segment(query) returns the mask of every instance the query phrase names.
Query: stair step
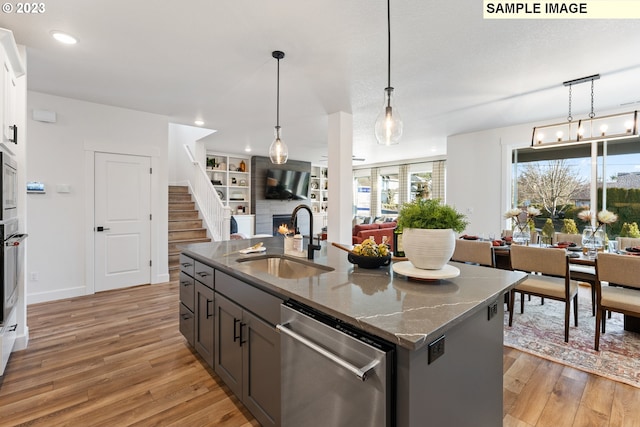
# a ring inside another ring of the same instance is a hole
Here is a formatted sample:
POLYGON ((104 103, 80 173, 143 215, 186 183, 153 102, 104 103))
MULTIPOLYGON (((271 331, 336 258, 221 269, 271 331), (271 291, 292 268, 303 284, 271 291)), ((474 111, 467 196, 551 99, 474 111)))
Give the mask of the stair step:
POLYGON ((202 219, 188 219, 184 220, 169 220, 168 225, 170 231, 182 230, 191 229, 197 229, 202 228, 202 219))
POLYGON ((207 238, 207 230, 203 228, 197 228, 195 229, 190 229, 169 231, 168 236, 168 240, 171 241, 183 239, 188 239, 207 238))
POLYGON ((188 193, 189 191, 188 186, 169 186, 169 193, 188 193))
POLYGON ((195 202, 182 202, 174 203, 168 202, 168 207, 169 211, 180 210, 195 210, 195 202))
POLYGON ((199 218, 199 212, 196 210, 189 210, 185 211, 170 211, 169 214, 169 221, 180 220, 200 219, 199 218))
POLYGON ((169 203, 190 202, 192 201, 192 198, 191 194, 187 193, 169 193, 168 200, 169 203))

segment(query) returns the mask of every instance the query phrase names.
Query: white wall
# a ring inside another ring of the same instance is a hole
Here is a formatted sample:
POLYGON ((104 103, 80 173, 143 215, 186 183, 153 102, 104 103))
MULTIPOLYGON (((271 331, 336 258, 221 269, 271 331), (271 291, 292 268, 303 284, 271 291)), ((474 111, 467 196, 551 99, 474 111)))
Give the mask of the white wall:
POLYGON ((206 149, 203 142, 198 141, 216 131, 192 126, 171 123, 169 126, 169 157, 168 182, 172 185, 186 185, 192 173, 192 168, 188 161, 188 156, 185 150, 184 145, 188 146, 195 159, 206 169, 206 149))
POLYGON ((168 160, 168 122, 167 117, 29 91, 27 95, 27 125, 29 137, 26 159, 28 167, 27 181, 42 181, 46 186, 46 194, 27 194, 29 232, 27 284, 27 304, 93 293, 92 262, 90 266, 87 255, 93 253, 92 192, 86 188, 87 174, 92 172, 92 165, 87 163, 95 151, 118 152, 128 154, 142 154, 151 156, 154 173, 152 177, 152 284, 168 280, 167 180, 168 160), (54 111, 57 115, 57 123, 34 122, 31 115, 34 109, 54 111), (56 193, 57 184, 70 185, 70 193, 56 193))

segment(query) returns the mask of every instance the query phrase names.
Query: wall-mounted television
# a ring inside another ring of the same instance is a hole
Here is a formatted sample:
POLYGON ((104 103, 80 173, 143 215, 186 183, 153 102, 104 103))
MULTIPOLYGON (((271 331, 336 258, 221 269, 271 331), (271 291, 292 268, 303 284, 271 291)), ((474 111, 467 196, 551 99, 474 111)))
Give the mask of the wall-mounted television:
POLYGON ((266 179, 266 186, 265 199, 291 200, 301 200, 308 199, 310 175, 310 172, 278 169, 268 169, 266 179))

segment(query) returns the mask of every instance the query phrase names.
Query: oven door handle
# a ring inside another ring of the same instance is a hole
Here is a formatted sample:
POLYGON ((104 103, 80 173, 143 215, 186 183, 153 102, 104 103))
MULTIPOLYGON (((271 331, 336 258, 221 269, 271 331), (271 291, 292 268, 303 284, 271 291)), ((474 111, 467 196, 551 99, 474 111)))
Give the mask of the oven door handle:
POLYGON ((301 335, 288 328, 289 323, 275 325, 277 330, 277 331, 285 334, 335 363, 352 373, 359 379, 362 381, 366 381, 369 372, 375 368, 380 362, 379 360, 373 360, 361 368, 358 367, 343 359, 301 335))

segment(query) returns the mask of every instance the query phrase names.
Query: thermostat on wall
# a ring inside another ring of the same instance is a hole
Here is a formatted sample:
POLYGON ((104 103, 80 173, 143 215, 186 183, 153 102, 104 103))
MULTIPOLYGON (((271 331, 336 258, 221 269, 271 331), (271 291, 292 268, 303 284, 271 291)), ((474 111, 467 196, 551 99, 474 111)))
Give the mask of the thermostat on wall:
POLYGON ((27 193, 45 193, 45 187, 44 183, 40 182, 27 182, 27 193))

